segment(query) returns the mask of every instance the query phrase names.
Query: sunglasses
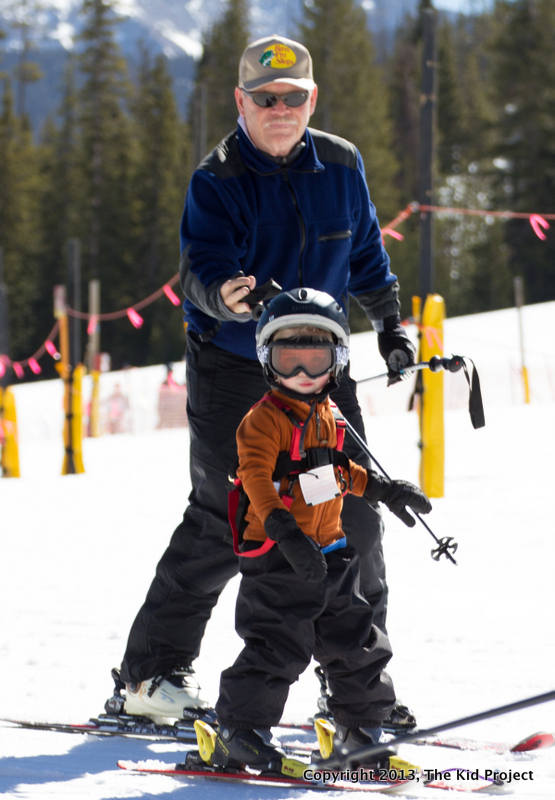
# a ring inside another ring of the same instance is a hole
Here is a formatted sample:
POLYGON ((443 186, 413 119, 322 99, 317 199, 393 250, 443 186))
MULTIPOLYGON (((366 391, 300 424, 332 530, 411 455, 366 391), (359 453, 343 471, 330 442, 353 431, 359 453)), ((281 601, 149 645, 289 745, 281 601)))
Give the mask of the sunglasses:
POLYGON ((267 92, 252 92, 242 89, 243 92, 258 106, 262 108, 274 108, 281 99, 287 107, 300 107, 307 101, 310 91, 296 91, 281 95, 278 95, 267 92))

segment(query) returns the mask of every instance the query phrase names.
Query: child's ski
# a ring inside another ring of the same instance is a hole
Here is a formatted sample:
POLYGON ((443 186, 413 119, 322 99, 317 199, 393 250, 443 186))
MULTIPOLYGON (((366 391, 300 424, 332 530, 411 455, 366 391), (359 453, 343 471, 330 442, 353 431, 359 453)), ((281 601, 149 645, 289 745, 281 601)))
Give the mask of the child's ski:
MULTIPOLYGON (((416 738, 410 742, 411 745, 440 747, 466 751, 483 751, 500 755, 510 753, 528 752, 551 747, 555 742, 553 734, 545 732, 538 732, 524 738, 518 742, 513 744, 509 742, 497 742, 459 737, 447 737, 439 735, 425 736, 421 738, 416 738)), ((282 741, 282 746, 294 748, 300 751, 314 749, 317 743, 300 741, 290 742, 282 741)), ((291 731, 295 730, 294 725, 286 728, 291 731)), ((301 730, 305 731, 309 728, 302 726, 301 730)), ((281 738, 278 731, 277 738, 281 738)))
MULTIPOLYGON (((385 775, 383 780, 348 780, 343 777, 347 772, 330 773, 329 778, 316 780, 310 778, 324 773, 325 768, 320 765, 307 765, 308 780, 275 775, 267 775, 244 770, 224 770, 208 766, 196 765, 190 768, 185 764, 169 764, 158 761, 133 762, 129 761, 118 761, 118 768, 139 773, 159 774, 177 777, 232 782, 246 784, 270 784, 288 788, 364 792, 382 792, 386 793, 401 792, 418 784, 431 788, 471 792, 498 792, 503 790, 504 784, 495 777, 489 778, 481 776, 474 778, 467 777, 457 778, 456 773, 465 771, 452 769, 435 772, 433 780, 426 780, 425 774, 415 772, 411 777, 393 780, 389 780, 385 775)), ((357 775, 356 770, 350 775, 357 775)))

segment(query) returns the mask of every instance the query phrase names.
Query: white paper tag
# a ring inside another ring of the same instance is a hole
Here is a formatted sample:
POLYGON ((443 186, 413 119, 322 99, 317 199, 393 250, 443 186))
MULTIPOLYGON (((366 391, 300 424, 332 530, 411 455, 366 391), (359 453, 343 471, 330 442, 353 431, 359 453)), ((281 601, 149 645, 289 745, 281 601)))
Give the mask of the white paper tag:
POLYGON ((333 465, 329 464, 324 466, 318 467, 299 475, 299 482, 304 499, 308 506, 313 506, 333 499, 341 495, 335 475, 333 465))

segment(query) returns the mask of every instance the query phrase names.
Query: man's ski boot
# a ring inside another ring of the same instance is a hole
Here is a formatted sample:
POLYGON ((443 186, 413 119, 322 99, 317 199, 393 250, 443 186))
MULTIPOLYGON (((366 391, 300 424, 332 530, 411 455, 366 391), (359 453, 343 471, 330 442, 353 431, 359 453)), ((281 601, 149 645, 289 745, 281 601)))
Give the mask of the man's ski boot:
MULTIPOLYGON (((304 762, 288 758, 272 735, 271 730, 243 730, 222 726, 217 734, 210 725, 198 719, 194 724, 199 749, 198 754, 204 763, 214 767, 230 770, 242 770, 249 767, 263 774, 282 775, 301 778, 308 765, 304 762)), ((188 762, 190 766, 196 758, 196 754, 188 754, 188 762)))
POLYGON ((200 687, 194 676, 192 668, 177 667, 147 680, 134 684, 122 682, 118 669, 111 670, 115 685, 114 694, 105 704, 105 711, 110 715, 125 715, 145 717, 158 724, 166 724, 171 720, 186 720, 191 721, 201 718, 215 719, 214 712, 207 702, 200 697, 200 687), (121 693, 125 689, 125 696, 121 693))
POLYGON ((397 700, 390 714, 382 724, 383 730, 389 733, 401 734, 416 729, 416 719, 414 713, 405 705, 401 701, 397 700))
MULTIPOLYGON (((395 704, 390 714, 384 721, 382 725, 383 730, 389 733, 399 733, 408 732, 416 727, 416 718, 410 709, 400 701, 396 700, 395 704)), ((329 700, 331 696, 328 685, 326 674, 322 666, 315 667, 315 672, 320 684, 320 695, 317 700, 318 716, 330 719, 332 718, 332 714, 329 708, 329 700)))
POLYGON ((329 708, 328 702, 331 696, 328 686, 326 674, 321 666, 317 666, 314 671, 320 684, 320 694, 317 700, 318 716, 321 717, 331 719, 332 715, 329 708))

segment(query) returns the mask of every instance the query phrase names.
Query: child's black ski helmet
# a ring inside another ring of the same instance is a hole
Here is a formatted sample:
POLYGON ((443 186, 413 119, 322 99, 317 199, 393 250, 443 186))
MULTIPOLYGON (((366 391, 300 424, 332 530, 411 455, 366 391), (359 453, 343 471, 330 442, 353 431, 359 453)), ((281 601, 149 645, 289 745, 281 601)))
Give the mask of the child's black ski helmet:
POLYGON ((268 363, 268 346, 278 330, 308 326, 328 331, 332 334, 335 345, 335 366, 333 375, 337 381, 349 359, 350 328, 344 313, 338 302, 327 293, 309 288, 296 288, 279 294, 271 300, 265 308, 258 322, 256 333, 257 354, 264 370, 265 377, 271 380, 268 363))

